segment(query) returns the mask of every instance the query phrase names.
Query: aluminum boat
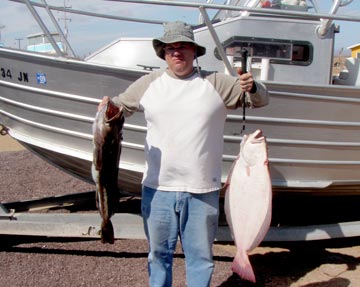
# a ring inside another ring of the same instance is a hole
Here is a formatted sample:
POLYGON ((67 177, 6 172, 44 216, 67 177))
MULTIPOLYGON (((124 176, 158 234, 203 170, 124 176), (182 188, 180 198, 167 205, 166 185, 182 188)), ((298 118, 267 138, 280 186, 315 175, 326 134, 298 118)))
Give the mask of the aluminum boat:
MULTIPOLYGON (((190 2, 147 0, 121 0, 113 2, 124 2, 146 5, 155 9, 160 4, 198 9, 199 22, 194 24, 196 41, 207 48, 207 54, 199 59, 200 68, 232 74, 242 61, 241 51, 246 48, 249 56, 247 64, 256 79, 264 81, 270 93, 270 103, 266 108, 246 110, 245 134, 259 128, 263 130, 268 142, 272 182, 275 192, 319 192, 334 194, 359 193, 360 183, 360 86, 359 59, 350 58, 345 61, 346 68, 338 77, 333 75, 335 38, 341 31, 335 21, 352 21, 356 24, 360 18, 340 14, 342 7, 350 5, 352 1, 336 0, 328 13, 320 13, 317 1, 293 1, 287 5, 275 0, 264 8, 260 1, 227 0, 222 4, 215 4, 210 1, 196 3, 190 2), (209 17, 209 11, 215 12, 213 16, 209 17)), ((62 7, 48 5, 45 1, 13 0, 26 5, 58 54, 52 55, 2 47, 0 51, 0 122, 12 137, 32 151, 56 166, 86 181, 91 182, 92 142, 92 125, 98 104, 104 96, 113 97, 126 89, 133 81, 155 69, 164 67, 165 62, 156 57, 149 38, 119 38, 82 60, 73 55, 70 43, 62 36, 68 55, 59 49, 49 30, 35 8, 44 8, 55 21, 52 11, 61 11, 105 18, 109 16, 62 7)), ((144 142, 146 127, 143 113, 139 112, 126 120, 118 183, 124 193, 139 194, 144 164, 144 142)), ((239 144, 242 138, 243 111, 239 109, 228 113, 224 134, 223 181, 227 176, 229 169, 239 150, 239 144)), ((156 24, 161 25, 162 19, 137 19, 112 15, 113 20, 156 24)), ((64 35, 58 25, 58 35, 64 35)))

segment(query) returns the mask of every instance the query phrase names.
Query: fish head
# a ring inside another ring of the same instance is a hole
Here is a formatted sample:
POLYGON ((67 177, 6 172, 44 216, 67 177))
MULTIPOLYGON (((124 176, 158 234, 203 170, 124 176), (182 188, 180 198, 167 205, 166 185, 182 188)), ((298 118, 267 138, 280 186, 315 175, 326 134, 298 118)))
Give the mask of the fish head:
POLYGON ((120 118, 123 116, 123 106, 118 106, 111 100, 109 100, 106 105, 105 108, 106 110, 104 114, 105 119, 107 123, 111 122, 120 118))
POLYGON ((265 136, 263 134, 261 130, 256 130, 256 131, 248 135, 244 136, 240 146, 240 156, 246 162, 248 166, 252 166, 260 162, 267 163, 267 149, 265 136))

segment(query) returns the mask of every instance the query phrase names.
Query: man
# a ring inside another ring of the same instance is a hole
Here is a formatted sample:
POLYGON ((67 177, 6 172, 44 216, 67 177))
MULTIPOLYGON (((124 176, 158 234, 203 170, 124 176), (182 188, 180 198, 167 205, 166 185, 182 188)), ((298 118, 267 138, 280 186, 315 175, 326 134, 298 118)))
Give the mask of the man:
MULTIPOLYGON (((262 84, 254 82, 252 75, 248 73, 234 77, 212 72, 201 71, 193 66, 193 60, 205 54, 206 49, 195 42, 193 32, 190 26, 182 22, 164 23, 165 32, 163 37, 153 40, 153 46, 157 55, 166 61, 168 68, 163 71, 156 71, 141 78, 134 83, 123 93, 113 99, 116 104, 123 105, 128 115, 139 109, 143 109, 147 125, 147 133, 145 145, 146 163, 143 179, 142 202, 142 212, 145 231, 149 245, 148 265, 150 286, 171 286, 173 255, 179 235, 185 256, 187 279, 187 286, 194 287, 209 286, 214 267, 212 256, 212 247, 218 225, 219 205, 219 190, 221 186, 221 167, 223 147, 223 132, 227 108, 238 108, 242 102, 242 92, 249 92, 245 102, 252 107, 260 107, 266 105, 268 101, 267 91, 262 84)), ((105 97, 102 104, 106 102, 105 97)))

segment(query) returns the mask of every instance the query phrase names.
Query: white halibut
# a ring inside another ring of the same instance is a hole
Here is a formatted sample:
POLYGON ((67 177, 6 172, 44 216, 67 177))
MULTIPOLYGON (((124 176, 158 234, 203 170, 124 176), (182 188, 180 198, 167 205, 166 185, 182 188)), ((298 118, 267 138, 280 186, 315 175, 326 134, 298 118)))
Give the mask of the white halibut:
POLYGON ((255 275, 248 256, 248 252, 258 246, 264 238, 270 226, 271 221, 272 197, 272 191, 271 180, 269 172, 266 140, 261 131, 258 130, 251 134, 245 135, 240 145, 240 152, 227 179, 227 186, 225 196, 225 212, 227 221, 237 248, 236 254, 232 264, 232 270, 242 278, 256 283, 255 275))

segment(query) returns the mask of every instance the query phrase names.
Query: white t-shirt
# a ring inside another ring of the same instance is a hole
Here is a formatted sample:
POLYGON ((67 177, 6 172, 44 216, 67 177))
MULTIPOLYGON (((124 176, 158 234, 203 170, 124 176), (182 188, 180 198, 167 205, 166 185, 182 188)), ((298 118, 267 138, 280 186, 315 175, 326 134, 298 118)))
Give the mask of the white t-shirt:
MULTIPOLYGON (((142 185, 155 189, 167 191, 184 191, 194 193, 204 193, 217 190, 221 187, 221 167, 223 148, 223 135, 227 109, 241 106, 242 98, 238 78, 216 73, 202 72, 201 75, 195 72, 187 78, 177 78, 167 70, 165 71, 158 71, 142 77, 129 87, 125 92, 114 98, 115 103, 124 105, 126 111, 130 114, 139 109, 143 109, 147 125, 147 133, 145 145, 145 152, 146 162, 142 185)), ((267 92, 263 85, 257 83, 257 91, 246 98, 247 104, 253 107, 259 107, 267 104, 267 92)))

